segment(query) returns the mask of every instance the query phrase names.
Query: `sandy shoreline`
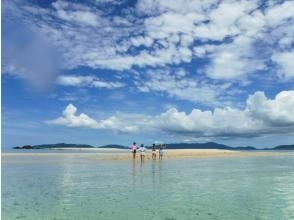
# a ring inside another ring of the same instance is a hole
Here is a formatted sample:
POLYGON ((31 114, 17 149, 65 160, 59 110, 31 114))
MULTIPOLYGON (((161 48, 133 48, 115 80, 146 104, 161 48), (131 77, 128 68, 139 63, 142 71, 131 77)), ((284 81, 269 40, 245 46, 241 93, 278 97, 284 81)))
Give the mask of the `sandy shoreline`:
MULTIPOLYGON (((32 156, 40 157, 44 156, 61 157, 66 157, 85 158, 103 160, 122 160, 131 159, 132 157, 130 150, 118 149, 90 149, 94 152, 80 152, 86 149, 73 149, 77 151, 75 152, 22 152, 16 152, 2 153, 2 157, 10 157, 21 156, 25 157, 32 156)), ((254 156, 263 156, 286 155, 288 152, 276 152, 254 151, 234 151, 230 150, 208 149, 165 149, 164 152, 164 159, 183 158, 195 158, 218 157, 231 157, 254 156)), ((149 160, 151 159, 151 150, 147 150, 146 159, 149 160)), ((137 153, 137 157, 139 160, 139 153, 137 153)), ((158 151, 157 154, 158 157, 158 151)))

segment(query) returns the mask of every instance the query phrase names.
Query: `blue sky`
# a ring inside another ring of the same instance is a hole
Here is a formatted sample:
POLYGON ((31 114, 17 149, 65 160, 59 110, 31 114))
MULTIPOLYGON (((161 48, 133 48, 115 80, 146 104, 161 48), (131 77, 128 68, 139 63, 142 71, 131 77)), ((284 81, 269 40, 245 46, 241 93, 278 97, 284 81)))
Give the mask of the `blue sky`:
POLYGON ((219 1, 213 0, 195 1, 179 0, 172 3, 167 0, 146 0, 130 1, 126 0, 58 1, 35 1, 9 0, 2 3, 2 144, 6 148, 18 145, 66 142, 98 145, 114 143, 119 144, 128 144, 135 140, 140 143, 150 144, 154 142, 199 142, 214 141, 235 146, 245 146, 250 145, 261 147, 294 143, 294 54, 293 50, 294 40, 294 1, 219 1))

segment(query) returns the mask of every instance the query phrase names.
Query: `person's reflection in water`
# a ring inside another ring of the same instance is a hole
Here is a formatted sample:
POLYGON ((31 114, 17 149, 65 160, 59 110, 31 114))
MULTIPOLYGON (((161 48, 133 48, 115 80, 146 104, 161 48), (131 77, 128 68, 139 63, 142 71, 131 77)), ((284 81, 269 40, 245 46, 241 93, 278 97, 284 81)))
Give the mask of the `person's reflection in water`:
POLYGON ((141 184, 144 183, 144 161, 143 159, 140 163, 140 182, 141 184))
POLYGON ((132 182, 134 186, 136 182, 136 161, 134 160, 132 160, 132 168, 131 172, 132 176, 132 182))
POLYGON ((163 163, 164 163, 161 159, 159 162, 159 167, 158 165, 159 169, 158 168, 159 175, 158 173, 159 177, 159 185, 161 185, 163 177, 162 174, 163 163))
POLYGON ((152 160, 152 183, 154 187, 155 185, 156 181, 155 177, 156 179, 156 161, 152 160))

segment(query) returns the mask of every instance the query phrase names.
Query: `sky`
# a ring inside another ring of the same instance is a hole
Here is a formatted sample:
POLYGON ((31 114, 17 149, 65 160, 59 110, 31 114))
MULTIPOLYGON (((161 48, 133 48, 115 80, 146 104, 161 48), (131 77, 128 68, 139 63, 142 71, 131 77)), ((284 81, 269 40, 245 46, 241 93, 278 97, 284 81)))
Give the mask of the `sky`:
POLYGON ((175 1, 163 0, 91 0, 87 1, 11 0, 3 0, 2 5, 2 147, 7 148, 25 144, 70 143, 82 143, 97 146, 107 144, 118 144, 129 145, 134 141, 148 145, 152 143, 206 142, 211 141, 236 146, 270 147, 281 144, 294 144, 294 1, 232 0, 179 0, 175 1))

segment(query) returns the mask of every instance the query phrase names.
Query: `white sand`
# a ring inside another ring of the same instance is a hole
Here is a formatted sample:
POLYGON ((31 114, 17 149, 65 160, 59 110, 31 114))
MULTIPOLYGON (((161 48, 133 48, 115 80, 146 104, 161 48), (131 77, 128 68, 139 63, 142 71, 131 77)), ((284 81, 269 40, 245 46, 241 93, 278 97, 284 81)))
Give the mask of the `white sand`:
MULTIPOLYGON (((2 153, 2 156, 25 156, 23 157, 30 156, 51 156, 56 157, 61 156, 66 157, 85 158, 103 160, 120 160, 131 159, 132 155, 130 150, 120 149, 109 149, 95 148, 91 149, 79 148, 74 148, 74 152, 63 152, 64 149, 59 148, 60 152, 55 151, 51 153, 33 152, 29 152, 2 153), (81 151, 87 151, 88 152, 78 152, 81 151)), ((217 157, 228 157, 251 156, 264 156, 279 155, 288 154, 283 152, 247 151, 233 151, 229 150, 209 149, 165 149, 163 159, 178 158, 194 158, 217 157)), ((151 159, 151 150, 147 150, 146 157, 147 160, 151 159)), ((137 158, 139 158, 140 153, 137 153, 137 158)), ((157 155, 158 158, 158 151, 156 151, 157 155)))

